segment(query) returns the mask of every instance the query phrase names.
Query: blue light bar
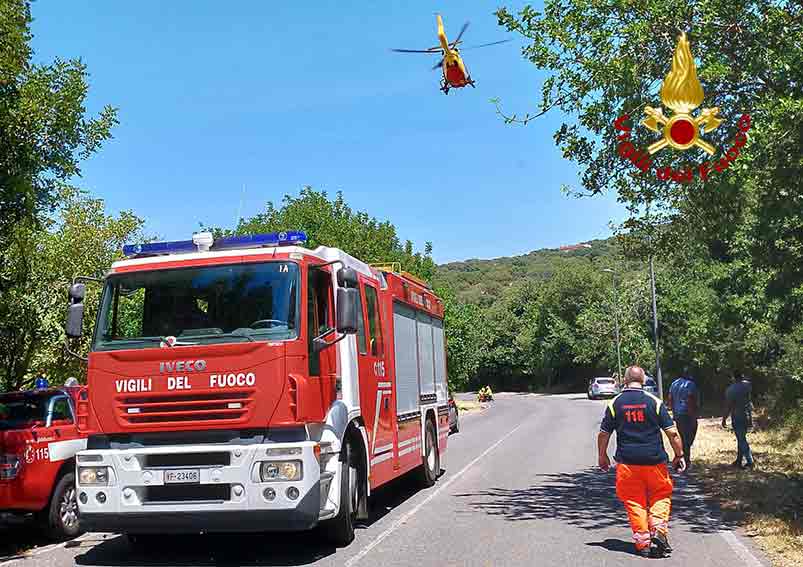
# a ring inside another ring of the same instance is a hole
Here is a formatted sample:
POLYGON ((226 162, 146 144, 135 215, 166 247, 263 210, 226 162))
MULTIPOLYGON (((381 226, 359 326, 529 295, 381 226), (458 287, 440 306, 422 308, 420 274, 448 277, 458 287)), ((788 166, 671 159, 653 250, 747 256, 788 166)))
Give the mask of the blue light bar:
POLYGON ((175 241, 159 242, 140 244, 128 244, 123 247, 123 252, 125 256, 130 257, 136 256, 159 255, 177 253, 188 253, 197 251, 197 247, 191 239, 184 241, 175 241))
POLYGON ((301 244, 307 240, 306 234, 302 231, 289 231, 285 232, 226 237, 216 240, 212 246, 211 250, 224 250, 265 247, 271 247, 293 245, 301 244))
MULTIPOLYGON (((300 245, 308 239, 303 231, 288 231, 284 232, 227 237, 214 240, 210 250, 226 250, 295 245, 300 245)), ((158 242, 142 244, 128 244, 123 247, 123 253, 127 257, 199 252, 198 245, 191 240, 179 241, 158 242)))

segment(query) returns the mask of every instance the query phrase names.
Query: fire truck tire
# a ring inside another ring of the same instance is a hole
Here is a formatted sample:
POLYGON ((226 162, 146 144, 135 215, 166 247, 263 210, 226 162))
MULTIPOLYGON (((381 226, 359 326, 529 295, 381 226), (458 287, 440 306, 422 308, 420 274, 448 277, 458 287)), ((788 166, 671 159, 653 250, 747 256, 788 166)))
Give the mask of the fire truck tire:
POLYGON ((353 460, 353 450, 349 442, 343 444, 341 455, 340 494, 340 505, 338 514, 333 518, 322 523, 321 527, 326 538, 329 542, 337 547, 344 547, 350 544, 354 538, 354 524, 356 513, 356 500, 358 492, 357 482, 359 477, 356 464, 353 460))
POLYGON ((81 534, 79 515, 76 496, 75 477, 74 473, 68 472, 62 476, 57 483, 52 495, 49 507, 45 509, 46 517, 42 518, 42 524, 48 536, 55 539, 73 538, 81 534))
POLYGON ((434 485, 440 472, 440 464, 438 447, 436 441, 437 437, 434 424, 431 420, 428 420, 425 432, 425 446, 424 461, 418 471, 419 481, 423 487, 430 487, 434 485))

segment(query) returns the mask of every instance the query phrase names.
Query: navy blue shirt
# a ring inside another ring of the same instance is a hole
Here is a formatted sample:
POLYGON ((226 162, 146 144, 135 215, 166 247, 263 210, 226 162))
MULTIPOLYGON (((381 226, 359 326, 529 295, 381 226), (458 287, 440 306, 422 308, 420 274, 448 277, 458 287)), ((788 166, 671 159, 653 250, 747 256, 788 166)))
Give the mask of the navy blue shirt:
POLYGON ((694 381, 689 378, 683 377, 679 377, 671 384, 669 393, 671 397, 673 415, 689 415, 689 401, 694 396, 696 403, 696 407, 699 407, 699 391, 694 381))
POLYGON ((666 462, 669 458, 663 446, 662 431, 675 426, 665 406, 659 398, 639 388, 626 388, 611 401, 605 411, 600 430, 609 433, 617 432, 617 447, 615 458, 619 463, 638 465, 652 465, 666 462))

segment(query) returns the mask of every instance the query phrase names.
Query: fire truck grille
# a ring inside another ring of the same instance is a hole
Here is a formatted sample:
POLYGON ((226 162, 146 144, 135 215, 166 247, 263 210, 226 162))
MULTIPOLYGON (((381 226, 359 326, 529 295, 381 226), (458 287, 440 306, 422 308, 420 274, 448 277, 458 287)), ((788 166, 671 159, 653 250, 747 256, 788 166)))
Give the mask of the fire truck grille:
POLYGON ((116 400, 116 413, 120 421, 133 426, 159 424, 184 424, 194 422, 237 422, 247 420, 254 404, 254 389, 239 389, 222 392, 209 391, 149 393, 145 395, 118 396, 116 400))

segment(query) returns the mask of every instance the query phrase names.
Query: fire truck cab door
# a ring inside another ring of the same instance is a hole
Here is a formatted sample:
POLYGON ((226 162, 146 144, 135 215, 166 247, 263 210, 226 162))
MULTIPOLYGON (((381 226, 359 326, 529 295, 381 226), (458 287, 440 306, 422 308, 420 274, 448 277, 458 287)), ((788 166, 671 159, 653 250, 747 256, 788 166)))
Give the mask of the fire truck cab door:
POLYGON ((383 335, 383 315, 377 286, 371 282, 363 281, 360 286, 361 314, 357 336, 359 373, 361 386, 361 404, 369 435, 369 449, 372 466, 372 485, 383 482, 383 471, 391 471, 394 465, 395 445, 395 403, 393 397, 393 383, 388 374, 386 367, 386 339, 383 335))
POLYGON ((51 453, 52 448, 62 437, 62 426, 73 424, 71 414, 67 414, 68 419, 61 421, 52 418, 61 416, 56 413, 64 408, 66 397, 58 395, 52 397, 43 404, 41 415, 41 420, 37 420, 24 435, 25 439, 25 445, 21 455, 23 461, 21 471, 23 486, 21 492, 24 496, 26 506, 44 507, 47 503, 57 474, 62 462, 53 460, 51 453))

